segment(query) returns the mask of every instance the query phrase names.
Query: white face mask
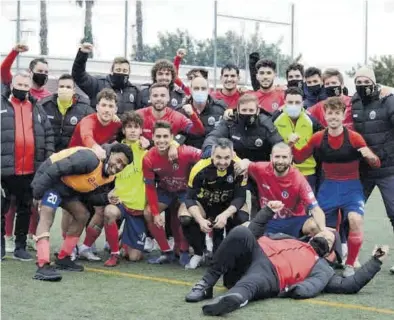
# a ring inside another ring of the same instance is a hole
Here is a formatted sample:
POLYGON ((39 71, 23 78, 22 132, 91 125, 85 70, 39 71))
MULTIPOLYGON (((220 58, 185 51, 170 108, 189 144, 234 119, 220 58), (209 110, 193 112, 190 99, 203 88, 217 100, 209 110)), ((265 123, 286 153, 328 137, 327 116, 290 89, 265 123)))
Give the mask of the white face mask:
POLYGON ((208 91, 194 91, 196 92, 192 92, 192 97, 194 101, 198 104, 202 104, 206 102, 208 97, 208 91))
POLYGON ((285 109, 284 110, 288 115, 290 118, 294 119, 298 118, 300 114, 302 109, 302 105, 300 104, 297 104, 293 105, 286 105, 285 109))

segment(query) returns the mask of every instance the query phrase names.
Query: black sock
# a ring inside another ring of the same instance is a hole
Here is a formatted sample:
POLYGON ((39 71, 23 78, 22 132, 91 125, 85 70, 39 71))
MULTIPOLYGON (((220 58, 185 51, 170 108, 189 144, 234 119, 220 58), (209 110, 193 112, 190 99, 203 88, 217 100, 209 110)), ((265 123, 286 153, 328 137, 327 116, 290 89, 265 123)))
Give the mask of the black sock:
POLYGON ((182 226, 183 233, 189 244, 193 249, 195 254, 201 256, 203 255, 203 251, 205 246, 205 233, 201 232, 200 227, 195 221, 193 218, 189 217, 180 217, 180 221, 182 226), (184 218, 189 218, 187 222, 186 219, 181 219, 184 218))

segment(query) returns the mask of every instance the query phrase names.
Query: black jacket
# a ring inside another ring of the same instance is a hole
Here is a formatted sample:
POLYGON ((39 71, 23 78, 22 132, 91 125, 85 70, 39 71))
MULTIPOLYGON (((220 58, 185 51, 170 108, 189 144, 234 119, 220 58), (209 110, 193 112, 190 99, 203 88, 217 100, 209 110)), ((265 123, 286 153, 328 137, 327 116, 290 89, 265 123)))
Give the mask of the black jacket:
MULTIPOLYGON (((170 87, 170 100, 168 105, 170 108, 175 109, 182 104, 184 100, 185 94, 180 88, 175 85, 172 84, 170 87)), ((141 93, 141 108, 142 108, 150 106, 150 94, 149 89, 151 85, 152 84, 146 84, 142 86, 141 93)))
POLYGON ((207 135, 202 148, 205 157, 207 151, 216 143, 217 139, 222 137, 230 139, 234 144, 234 150, 240 158, 246 158, 252 161, 267 161, 273 145, 283 141, 272 121, 271 117, 265 114, 260 114, 256 123, 248 127, 246 127, 238 121, 236 115, 234 119, 228 120, 222 119, 216 127, 207 135))
POLYGON ((394 94, 380 99, 378 90, 371 102, 366 105, 363 104, 357 93, 352 97, 352 113, 355 132, 356 131, 361 134, 372 151, 380 158, 381 164, 381 168, 372 168, 363 161, 360 167, 360 172, 362 177, 377 178, 382 178, 394 174, 394 94))
MULTIPOLYGON (((14 109, 7 97, 2 95, 1 99, 1 174, 3 177, 15 175, 15 120, 14 109)), ((29 99, 33 105, 33 126, 35 146, 35 156, 34 161, 35 171, 54 151, 54 134, 49 120, 43 108, 37 104, 37 100, 30 96, 29 99)))
MULTIPOLYGON (((204 110, 198 115, 205 128, 205 134, 201 136, 197 136, 190 134, 186 135, 184 144, 192 146, 201 149, 203 145, 206 135, 210 133, 220 121, 227 107, 223 101, 214 99, 208 95, 208 103, 204 110)), ((183 105, 176 108, 176 111, 186 115, 182 108, 186 104, 192 104, 194 99, 190 98, 183 105)), ((180 135, 177 135, 175 139, 178 141, 180 140, 180 135)))
POLYGON ((93 76, 86 72, 86 63, 89 55, 79 50, 74 61, 72 69, 72 75, 76 83, 80 88, 89 97, 92 108, 96 108, 97 100, 97 94, 104 88, 112 88, 117 94, 118 101, 117 103, 118 109, 117 113, 120 115, 126 112, 140 108, 141 98, 139 88, 128 82, 125 88, 121 89, 115 89, 111 82, 110 75, 105 76, 93 76))
POLYGON ((55 152, 57 152, 67 148, 76 126, 81 120, 81 119, 90 114, 95 112, 90 106, 89 100, 77 94, 74 97, 74 104, 69 108, 64 116, 60 113, 57 102, 58 94, 54 94, 41 100, 40 103, 44 109, 51 123, 55 137, 55 152))
MULTIPOLYGON (((335 274, 335 272, 325 258, 319 258, 307 278, 303 281, 288 288, 279 294, 280 297, 289 297, 295 299, 306 299, 315 297, 321 293, 353 294, 357 293, 367 284, 371 281, 376 274, 380 271, 382 262, 373 256, 369 261, 356 271, 354 275, 346 278, 335 274)), ((257 239, 264 235, 265 231, 265 227, 268 222, 275 214, 270 208, 264 207, 250 223, 248 227, 257 239)), ((285 238, 292 238, 282 234, 271 236, 279 241, 285 238)))

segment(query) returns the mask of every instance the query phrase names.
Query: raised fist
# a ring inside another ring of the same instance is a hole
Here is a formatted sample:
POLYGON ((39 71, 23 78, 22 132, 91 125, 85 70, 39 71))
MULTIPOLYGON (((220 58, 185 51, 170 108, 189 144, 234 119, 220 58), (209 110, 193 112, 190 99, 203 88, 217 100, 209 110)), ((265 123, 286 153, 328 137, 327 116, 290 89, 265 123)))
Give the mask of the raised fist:
POLYGON ((80 49, 82 52, 87 53, 91 53, 93 50, 93 45, 89 43, 85 42, 86 43, 81 44, 80 49))
POLYGON ((16 44, 14 48, 12 49, 20 53, 23 52, 25 52, 29 50, 29 47, 27 45, 21 44, 16 44))
POLYGON ((187 52, 186 49, 182 48, 181 48, 177 50, 177 56, 181 58, 185 58, 183 57, 185 56, 187 52))

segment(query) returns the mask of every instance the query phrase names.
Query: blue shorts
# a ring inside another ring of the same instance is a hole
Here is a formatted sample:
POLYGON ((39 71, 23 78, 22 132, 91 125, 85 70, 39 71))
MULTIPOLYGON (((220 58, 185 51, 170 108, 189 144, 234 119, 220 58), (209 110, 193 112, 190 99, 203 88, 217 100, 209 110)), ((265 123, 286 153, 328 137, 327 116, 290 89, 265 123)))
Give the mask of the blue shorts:
POLYGON ((364 208, 365 206, 363 190, 360 180, 337 181, 325 179, 321 185, 317 197, 319 205, 326 215, 326 225, 330 227, 336 227, 338 218, 338 210, 342 211, 343 219, 347 219, 349 212, 355 212, 361 215, 364 215, 364 208))
POLYGON ((303 237, 302 230, 304 223, 312 216, 306 215, 304 216, 298 216, 282 219, 271 219, 266 226, 265 234, 271 233, 273 234, 278 233, 283 233, 291 236, 297 238, 303 237))
POLYGON ((41 200, 41 205, 49 207, 56 211, 58 207, 59 207, 62 201, 62 199, 58 192, 52 189, 47 191, 46 191, 44 195, 41 200))
POLYGON ((119 204, 117 206, 121 212, 122 217, 124 220, 124 227, 122 235, 122 243, 127 245, 132 248, 143 252, 144 248, 146 235, 145 223, 143 215, 139 216, 134 216, 129 213, 123 205, 119 204))
POLYGON ((162 203, 168 206, 169 206, 176 200, 177 200, 181 203, 184 203, 185 201, 186 195, 186 191, 174 192, 169 192, 159 188, 157 189, 158 201, 160 203, 162 203))

